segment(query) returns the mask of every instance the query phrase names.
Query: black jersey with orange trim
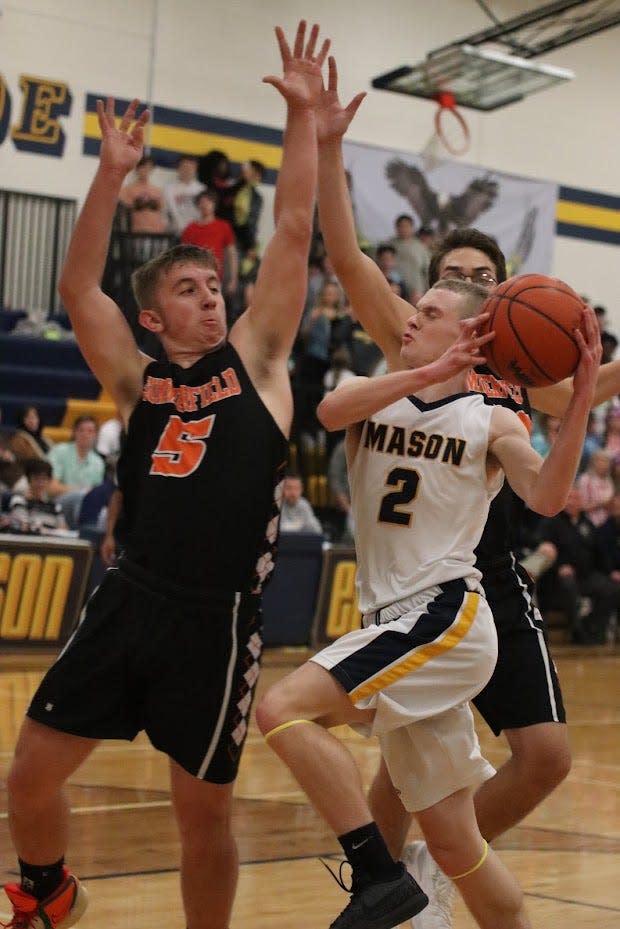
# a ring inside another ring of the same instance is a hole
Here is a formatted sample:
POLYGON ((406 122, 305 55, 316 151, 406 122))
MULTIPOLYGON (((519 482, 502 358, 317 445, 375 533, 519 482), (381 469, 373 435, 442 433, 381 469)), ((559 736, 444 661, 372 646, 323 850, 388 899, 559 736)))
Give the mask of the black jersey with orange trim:
MULTIPOLYGON (((492 501, 487 521, 479 544, 476 550, 477 566, 484 572, 485 567, 501 567, 508 563, 510 554, 519 544, 519 528, 523 523, 525 504, 511 488, 506 480, 503 487, 492 501)), ((500 379, 486 366, 478 366, 470 373, 468 384, 470 390, 483 394, 486 402, 492 405, 501 405, 515 412, 531 432, 531 409, 527 393, 525 389, 500 379)))
POLYGON ((131 416, 117 472, 127 523, 126 558, 162 580, 191 589, 259 592, 272 569, 278 528, 281 485, 288 452, 287 440, 259 396, 234 347, 230 344, 205 355, 188 369, 168 362, 153 362, 145 368, 143 394, 131 416))

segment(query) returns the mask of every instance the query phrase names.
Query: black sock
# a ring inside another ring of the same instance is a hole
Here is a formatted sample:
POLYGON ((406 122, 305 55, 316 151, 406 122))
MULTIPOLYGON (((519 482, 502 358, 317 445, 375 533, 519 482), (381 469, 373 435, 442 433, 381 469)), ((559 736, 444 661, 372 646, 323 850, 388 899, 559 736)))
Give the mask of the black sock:
POLYGON ((389 881, 399 876, 401 872, 401 866, 394 861, 375 822, 375 821, 337 837, 353 870, 354 884, 365 883, 369 881, 389 881))
POLYGON ((45 900, 63 881, 63 874, 64 856, 53 864, 41 866, 31 865, 19 859, 21 878, 21 888, 39 900, 45 900))

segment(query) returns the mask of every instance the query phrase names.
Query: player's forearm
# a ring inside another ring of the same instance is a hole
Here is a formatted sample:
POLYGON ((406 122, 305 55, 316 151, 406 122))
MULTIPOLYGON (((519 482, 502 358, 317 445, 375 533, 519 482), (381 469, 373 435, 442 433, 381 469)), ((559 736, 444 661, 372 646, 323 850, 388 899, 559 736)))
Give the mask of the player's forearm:
POLYGON ((361 258, 349 192, 346 179, 341 140, 331 139, 320 144, 318 148, 318 197, 320 225, 327 251, 340 281, 347 291, 346 284, 361 258))
POLYGON ((82 292, 99 285, 105 265, 109 244, 110 234, 124 175, 116 171, 106 170, 100 166, 93 181, 75 226, 59 283, 59 291, 70 313, 74 298, 82 292))
POLYGON ((385 277, 374 261, 360 250, 357 239, 357 234, 351 200, 346 178, 341 141, 337 139, 319 143, 318 191, 320 225, 327 251, 338 278, 354 309, 356 316, 365 330, 386 356, 398 350, 405 320, 410 314, 410 310, 399 312, 399 306, 402 302, 392 293, 385 277))
POLYGON ((312 215, 316 193, 316 134, 314 111, 306 107, 289 107, 283 143, 283 155, 277 182, 274 201, 274 217, 276 225, 287 215, 295 224, 300 223, 296 231, 307 235, 309 243, 312 231, 312 215))
POLYGON ((376 378, 361 378, 348 381, 330 393, 322 400, 317 409, 317 415, 320 421, 328 431, 340 430, 364 420, 378 411, 401 399, 438 381, 439 377, 434 377, 433 364, 413 370, 398 371, 376 378))
POLYGON ((534 511, 546 516, 553 516, 562 510, 575 480, 583 449, 589 411, 591 405, 587 397, 578 397, 574 395, 568 407, 555 441, 543 463, 532 488, 526 499, 528 506, 534 511))

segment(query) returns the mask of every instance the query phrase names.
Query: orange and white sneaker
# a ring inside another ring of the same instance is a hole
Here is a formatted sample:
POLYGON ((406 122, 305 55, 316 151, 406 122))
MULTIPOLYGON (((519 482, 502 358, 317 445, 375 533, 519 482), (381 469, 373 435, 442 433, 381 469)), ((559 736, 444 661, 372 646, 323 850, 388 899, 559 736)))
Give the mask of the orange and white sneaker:
POLYGON ((6 925, 6 929, 68 929, 80 919, 88 906, 88 895, 78 879, 65 867, 63 871, 63 881, 47 898, 41 901, 25 891, 17 884, 7 884, 4 889, 13 907, 13 919, 6 925))

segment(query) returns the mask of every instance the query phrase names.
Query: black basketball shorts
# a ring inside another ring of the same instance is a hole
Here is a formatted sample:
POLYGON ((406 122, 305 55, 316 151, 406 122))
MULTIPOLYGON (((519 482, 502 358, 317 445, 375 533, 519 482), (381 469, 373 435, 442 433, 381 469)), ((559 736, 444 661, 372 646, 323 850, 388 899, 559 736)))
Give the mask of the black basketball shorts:
POLYGON ((109 569, 87 604, 82 622, 42 681, 28 709, 28 717, 63 732, 94 739, 132 739, 143 729, 154 745, 190 773, 206 781, 224 784, 235 780, 245 739, 262 650, 262 618, 259 598, 251 595, 213 593, 201 594, 164 586, 134 566, 121 561, 119 567, 109 569))
POLYGON ((473 702, 495 735, 506 729, 524 728, 536 724, 550 722, 567 722, 557 671, 549 651, 543 618, 532 601, 533 583, 525 570, 512 556, 512 564, 498 569, 480 567, 483 572, 482 582, 496 625, 498 639, 498 660, 491 679, 473 702))

